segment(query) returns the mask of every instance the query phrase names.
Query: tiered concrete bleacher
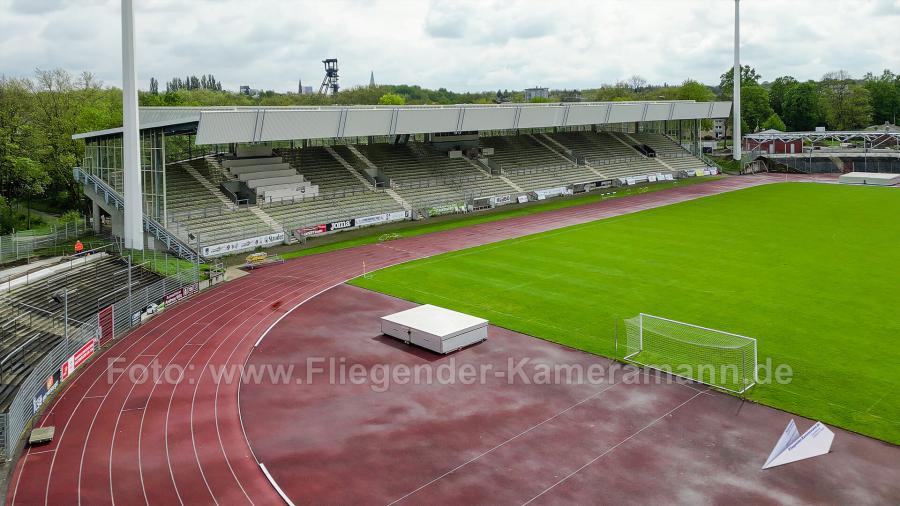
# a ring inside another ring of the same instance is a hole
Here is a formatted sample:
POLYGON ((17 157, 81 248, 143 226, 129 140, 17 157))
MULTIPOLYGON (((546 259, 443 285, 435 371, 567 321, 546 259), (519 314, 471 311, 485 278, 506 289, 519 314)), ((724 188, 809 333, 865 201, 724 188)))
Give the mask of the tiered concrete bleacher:
POLYGON ((605 132, 568 132, 551 134, 553 138, 580 156, 584 156, 587 162, 606 177, 619 179, 654 174, 671 172, 665 166, 650 158, 645 157, 628 145, 631 141, 626 138, 618 139, 612 134, 605 132))
MULTIPOLYGON (((297 150, 280 150, 280 156, 312 183, 318 186, 318 196, 295 199, 286 199, 265 205, 265 212, 289 230, 337 221, 369 216, 402 210, 399 204, 383 191, 365 185, 323 147, 308 147, 297 150)), ((353 162, 347 157, 352 154, 348 151, 341 151, 342 157, 349 163, 353 162)))
POLYGON ((240 153, 251 157, 225 159, 220 163, 212 156, 169 166, 167 172, 168 228, 189 242, 196 235, 207 245, 268 234, 274 230, 291 230, 327 223, 401 211, 404 206, 415 210, 446 204, 471 203, 474 199, 551 189, 615 178, 624 183, 653 180, 704 167, 704 163, 664 136, 656 134, 629 134, 581 131, 548 134, 549 138, 529 135, 480 138, 482 147, 493 149, 487 166, 462 158, 454 158, 423 143, 342 145, 296 149, 258 148, 240 153), (262 210, 231 204, 237 197, 226 198, 216 187, 223 182, 227 184, 240 182, 257 192, 262 210), (630 145, 637 143, 648 144, 657 152, 659 159, 643 156, 630 145), (588 163, 580 166, 560 153, 562 146, 588 163), (395 193, 372 186, 375 179, 390 185, 395 193), (190 173, 185 168, 189 165, 196 172, 190 173))
POLYGON ((289 164, 284 162, 281 156, 273 157, 239 158, 226 159, 221 163, 228 170, 231 175, 236 177, 255 193, 258 201, 270 203, 281 200, 317 196, 319 188, 308 181, 289 164))
POLYGON ((688 151, 664 135, 649 133, 631 134, 638 141, 648 145, 656 151, 658 157, 669 166, 677 170, 684 170, 692 173, 697 170, 701 170, 708 169, 707 165, 701 160, 694 156, 688 151))
MULTIPOLYGON (((320 196, 327 196, 328 194, 345 192, 349 190, 361 190, 367 187, 344 167, 323 147, 308 147, 297 150, 282 150, 278 151, 283 160, 289 163, 293 168, 301 173, 303 177, 318 186, 320 196)), ((352 153, 348 151, 341 153, 346 161, 351 162, 348 156, 352 153)), ((346 146, 334 146, 336 152, 341 148, 346 150, 346 146)))
MULTIPOLYGON (((128 276, 126 263, 115 257, 106 257, 68 270, 62 271, 33 283, 14 289, 0 298, 0 357, 3 361, 0 370, 0 412, 6 411, 21 382, 39 360, 63 339, 64 332, 62 304, 54 299, 55 295, 67 287, 70 328, 77 327, 78 323, 86 320, 102 308, 126 296, 127 292, 128 276)), ((139 290, 160 279, 158 275, 135 266, 131 272, 132 292, 139 290)))
POLYGON ((434 150, 429 146, 417 143, 396 145, 388 144, 372 144, 356 147, 392 181, 392 188, 415 207, 421 207, 464 200, 468 198, 514 194, 515 189, 498 177, 493 177, 461 158, 450 158, 448 154, 434 150))
MULTIPOLYGON (((192 242, 190 235, 200 238, 202 244, 212 244, 228 242, 238 239, 270 233, 272 229, 247 208, 240 208, 230 204, 215 190, 211 190, 186 171, 181 162, 166 166, 166 184, 167 228, 185 241, 192 242)), ((200 158, 191 161, 190 165, 202 176, 220 171, 212 158, 200 158)))
MULTIPOLYGON (((193 176, 189 174, 181 163, 167 164, 166 171, 166 200, 167 214, 169 221, 178 220, 180 216, 193 210, 208 208, 217 208, 222 206, 223 202, 213 193, 209 191, 193 176)), ((190 162, 192 166, 200 165, 205 163, 205 158, 190 162)))
POLYGON ((578 166, 529 136, 521 135, 508 137, 485 137, 481 139, 482 145, 494 149, 494 154, 488 157, 492 164, 499 167, 504 175, 520 187, 528 191, 558 187, 572 184, 596 181, 602 178, 585 166, 578 166))

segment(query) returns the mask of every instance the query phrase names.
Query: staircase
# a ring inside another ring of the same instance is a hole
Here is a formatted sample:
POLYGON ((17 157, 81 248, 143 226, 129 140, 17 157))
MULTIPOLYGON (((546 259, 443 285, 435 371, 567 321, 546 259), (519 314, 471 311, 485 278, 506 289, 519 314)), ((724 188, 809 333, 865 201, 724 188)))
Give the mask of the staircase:
POLYGON ((525 190, 516 184, 505 176, 501 174, 496 175, 492 175, 483 169, 480 164, 475 162, 468 158, 465 158, 466 161, 478 170, 489 177, 496 177, 501 180, 517 192, 524 192, 525 190))
MULTIPOLYGON (((625 145, 630 147, 634 151, 639 153, 634 147, 635 144, 644 144, 627 133, 623 132, 622 131, 621 135, 629 139, 633 144, 629 145, 617 135, 611 135, 625 145)), ((657 157, 648 158, 663 166, 666 170, 675 173, 680 171, 675 169, 657 157)))
MULTIPOLYGON (((391 188, 385 188, 385 192, 405 210, 409 212, 412 208, 412 205, 391 188)), ((374 164, 353 145, 347 145, 348 150, 369 168, 378 171, 378 167, 374 164)), ((327 148, 336 159, 349 170, 351 170, 358 178, 365 180, 352 166, 331 148, 327 148)), ((366 182, 371 186, 371 184, 367 180, 366 182)))
POLYGON ((375 189, 371 182, 364 177, 348 162, 330 146, 326 146, 325 149, 338 163, 348 171, 363 184, 363 186, 373 190, 375 189))
MULTIPOLYGON (((152 235, 178 257, 194 263, 203 259, 193 248, 173 234, 157 221, 144 215, 143 220, 144 231, 152 235)), ((79 167, 74 167, 72 178, 86 186, 90 185, 98 195, 104 196, 105 201, 124 213, 124 198, 98 177, 82 171, 79 167)))
POLYGON ((194 178, 209 191, 216 196, 216 198, 222 202, 224 206, 229 207, 233 206, 233 202, 229 199, 217 188, 209 181, 197 171, 194 167, 187 163, 184 163, 180 165, 184 170, 194 178))

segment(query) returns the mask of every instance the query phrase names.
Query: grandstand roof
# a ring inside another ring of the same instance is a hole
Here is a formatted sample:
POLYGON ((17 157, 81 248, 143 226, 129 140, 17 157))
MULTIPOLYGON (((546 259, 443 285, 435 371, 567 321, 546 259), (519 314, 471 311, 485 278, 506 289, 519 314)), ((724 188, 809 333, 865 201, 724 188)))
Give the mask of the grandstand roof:
MULTIPOLYGON (((196 124, 197 144, 216 144, 344 137, 518 129, 666 120, 725 118, 730 114, 732 102, 649 101, 645 102, 601 102, 476 105, 378 106, 262 107, 145 107, 140 109, 140 129, 183 126, 196 124)), ((75 134, 72 138, 81 139, 120 134, 121 128, 75 134)))

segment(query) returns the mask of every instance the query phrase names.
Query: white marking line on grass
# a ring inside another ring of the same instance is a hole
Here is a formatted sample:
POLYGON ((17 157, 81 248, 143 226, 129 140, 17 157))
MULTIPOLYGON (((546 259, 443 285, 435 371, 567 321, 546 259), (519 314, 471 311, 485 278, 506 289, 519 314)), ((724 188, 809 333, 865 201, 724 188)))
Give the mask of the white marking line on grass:
POLYGON ((388 504, 389 506, 397 503, 438 481, 499 448, 545 424, 555 419, 569 411, 591 400, 621 383, 615 383, 574 404, 550 417, 504 441, 463 463, 453 468, 393 501, 388 504))
POLYGON ((569 474, 524 503, 523 506, 529 504, 562 483, 603 457, 607 455, 623 444, 627 442, 655 424, 690 402, 705 392, 698 392, 691 397, 666 413, 655 419, 648 424, 600 454, 569 474))

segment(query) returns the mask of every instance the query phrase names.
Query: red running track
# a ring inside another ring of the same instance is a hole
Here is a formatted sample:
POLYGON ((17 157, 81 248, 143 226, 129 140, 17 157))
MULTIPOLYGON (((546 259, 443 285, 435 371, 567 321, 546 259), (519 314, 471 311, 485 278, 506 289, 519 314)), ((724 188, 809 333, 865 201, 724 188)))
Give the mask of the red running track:
POLYGON ((56 426, 56 437, 51 444, 27 448, 17 463, 7 494, 7 504, 272 504, 280 501, 250 451, 240 425, 237 397, 239 381, 214 381, 209 368, 243 365, 258 338, 289 310, 318 293, 362 273, 363 263, 371 270, 419 258, 758 185, 789 180, 794 177, 766 176, 734 177, 420 236, 306 257, 261 270, 211 290, 165 311, 110 347, 83 369, 63 390, 37 424, 56 426), (177 381, 141 381, 139 375, 117 372, 130 367, 130 371, 165 369, 177 381))
POLYGON ((345 284, 315 297, 275 325, 251 354, 245 371, 264 371, 259 380, 241 385, 239 400, 242 421, 253 452, 295 504, 490 504, 494 505, 605 504, 897 504, 900 498, 895 466, 900 449, 887 443, 836 428, 832 455, 765 471, 759 468, 788 421, 795 418, 802 432, 815 422, 715 391, 650 370, 638 375, 637 368, 491 325, 488 341, 442 356, 382 335, 378 318, 417 304, 345 284), (539 366, 561 372, 552 379, 539 375, 539 366), (591 367, 604 373, 589 378, 591 367))

